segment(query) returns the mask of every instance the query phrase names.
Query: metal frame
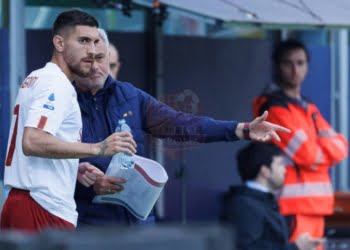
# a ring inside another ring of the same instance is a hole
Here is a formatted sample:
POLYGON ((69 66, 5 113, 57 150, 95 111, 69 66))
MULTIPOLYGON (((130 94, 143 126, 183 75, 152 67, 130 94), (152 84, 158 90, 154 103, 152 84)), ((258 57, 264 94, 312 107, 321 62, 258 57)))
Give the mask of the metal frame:
MULTIPOLYGON (((331 123, 335 129, 343 134, 345 138, 349 138, 349 114, 348 110, 349 104, 348 98, 349 90, 349 54, 348 33, 347 29, 331 30, 331 123)), ((332 170, 332 175, 333 181, 337 190, 345 191, 349 191, 349 178, 348 159, 345 159, 340 163, 338 167, 332 170)))
POLYGON ((20 83, 23 81, 26 75, 26 50, 25 46, 26 42, 25 29, 25 0, 15 0, 10 2, 10 19, 9 23, 10 45, 10 56, 9 60, 10 64, 10 104, 11 110, 14 105, 16 97, 20 83))

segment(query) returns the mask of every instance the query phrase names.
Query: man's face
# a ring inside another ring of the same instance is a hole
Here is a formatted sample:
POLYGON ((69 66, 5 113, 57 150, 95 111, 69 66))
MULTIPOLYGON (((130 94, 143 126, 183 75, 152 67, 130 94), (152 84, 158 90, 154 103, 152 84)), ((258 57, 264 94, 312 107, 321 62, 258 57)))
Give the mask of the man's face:
POLYGON ((109 73, 109 55, 108 48, 105 42, 101 39, 100 38, 100 42, 97 44, 96 48, 96 52, 95 59, 91 67, 91 69, 89 73, 86 77, 78 77, 75 79, 77 86, 78 86, 83 89, 87 89, 88 90, 94 94, 100 89, 102 89, 107 78, 109 73))
POLYGON ((308 69, 308 63, 306 54, 303 49, 296 49, 290 51, 283 56, 279 65, 279 74, 282 85, 289 88, 299 88, 304 80, 306 76, 308 69))
POLYGON ((109 50, 110 58, 109 67, 110 73, 114 79, 117 79, 120 66, 119 57, 119 56, 118 52, 114 46, 109 46, 109 50))
POLYGON ((284 182, 286 170, 284 158, 281 154, 280 156, 274 156, 270 167, 270 174, 268 177, 268 182, 271 190, 275 190, 282 187, 282 186, 284 182))
POLYGON ((71 72, 78 76, 84 77, 87 76, 91 69, 94 59, 96 47, 99 42, 98 28, 94 27, 78 25, 73 28, 66 33, 63 37, 64 37, 63 44, 64 42, 63 58, 71 72))

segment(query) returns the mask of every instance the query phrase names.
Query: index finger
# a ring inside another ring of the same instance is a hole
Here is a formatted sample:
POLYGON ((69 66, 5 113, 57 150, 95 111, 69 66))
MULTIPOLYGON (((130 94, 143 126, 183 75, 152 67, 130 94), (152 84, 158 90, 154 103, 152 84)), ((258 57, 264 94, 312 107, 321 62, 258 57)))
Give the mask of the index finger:
POLYGON ((96 169, 100 170, 98 168, 93 165, 89 163, 86 167, 86 169, 90 172, 97 170, 96 169))
POLYGON ((137 148, 137 144, 136 143, 133 139, 134 138, 126 138, 122 140, 124 141, 122 142, 126 142, 129 143, 135 148, 137 148))
POLYGON ((95 169, 90 172, 92 173, 98 177, 100 177, 104 176, 104 172, 99 169, 95 169))
POLYGON ((282 126, 278 125, 273 123, 267 122, 271 128, 272 128, 276 131, 279 131, 289 133, 291 132, 291 130, 282 126))
POLYGON ((94 169, 94 166, 92 165, 88 162, 83 162, 79 164, 78 172, 79 171, 81 173, 89 171, 93 171, 91 170, 94 169))
POLYGON ((129 132, 124 131, 122 132, 115 132, 121 137, 132 137, 132 134, 129 132))
POLYGON ((126 182, 126 179, 119 177, 115 177, 109 176, 108 180, 109 180, 110 183, 117 184, 121 184, 126 182))
POLYGON ((278 135, 275 131, 272 131, 270 135, 271 135, 272 138, 279 142, 281 141, 280 137, 278 135))

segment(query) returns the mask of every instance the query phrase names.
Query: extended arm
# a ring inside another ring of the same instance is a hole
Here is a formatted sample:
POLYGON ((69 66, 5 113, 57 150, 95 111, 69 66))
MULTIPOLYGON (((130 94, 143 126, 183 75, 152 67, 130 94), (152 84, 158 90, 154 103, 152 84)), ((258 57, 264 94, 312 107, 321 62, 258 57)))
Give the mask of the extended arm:
MULTIPOLYGON (((206 142, 229 141, 244 139, 243 132, 244 123, 239 123, 235 121, 226 121, 216 120, 210 117, 202 116, 196 116, 190 113, 178 112, 167 105, 158 101, 152 97, 142 92, 144 96, 144 104, 146 127, 146 131, 150 132, 153 135, 162 138, 169 137, 175 140, 184 141, 190 140, 200 142, 206 142)), ((279 141, 279 137, 275 131, 288 132, 290 131, 285 128, 266 121, 268 114, 266 111, 262 116, 257 118, 249 124, 249 135, 252 140, 263 141, 263 142, 271 140, 273 138, 279 141)))
POLYGON ((94 156, 111 156, 116 153, 121 152, 132 154, 136 152, 136 144, 131 135, 125 132, 121 133, 114 133, 103 141, 95 144, 79 143, 72 143, 63 141, 44 131, 36 128, 26 127, 23 136, 23 151, 26 156, 32 156, 61 159, 84 158, 94 156))

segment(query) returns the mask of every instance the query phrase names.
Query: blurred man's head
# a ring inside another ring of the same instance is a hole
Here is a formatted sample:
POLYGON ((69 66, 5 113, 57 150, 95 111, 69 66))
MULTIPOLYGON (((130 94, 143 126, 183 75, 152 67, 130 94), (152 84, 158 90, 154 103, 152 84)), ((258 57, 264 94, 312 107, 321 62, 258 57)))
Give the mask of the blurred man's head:
POLYGON ((300 87, 306 76, 308 69, 309 58, 309 54, 307 49, 304 44, 296 40, 289 40, 283 41, 276 46, 273 53, 274 75, 276 83, 280 85, 283 88, 300 88, 300 87))
POLYGON ((110 73, 113 78, 116 79, 118 78, 119 69, 120 69, 119 53, 117 49, 114 45, 110 43, 109 46, 110 59, 109 66, 110 73))
POLYGON ((103 88, 109 73, 109 56, 108 47, 109 41, 106 32, 102 29, 98 29, 98 33, 100 38, 100 41, 96 47, 96 54, 90 71, 87 77, 77 77, 75 81, 76 86, 82 90, 86 90, 90 91, 94 95, 99 90, 103 88))
POLYGON ((276 146, 272 144, 253 142, 239 151, 237 155, 238 170, 241 177, 242 181, 255 181, 265 186, 272 191, 279 188, 283 185, 284 181, 285 171, 284 157, 282 151, 276 146))
POLYGON ((53 35, 54 54, 52 60, 55 63, 59 65, 68 78, 72 78, 76 75, 84 77, 89 73, 95 54, 96 45, 99 43, 98 29, 98 23, 94 17, 84 12, 77 10, 69 10, 59 14, 54 23, 52 31, 53 35))

